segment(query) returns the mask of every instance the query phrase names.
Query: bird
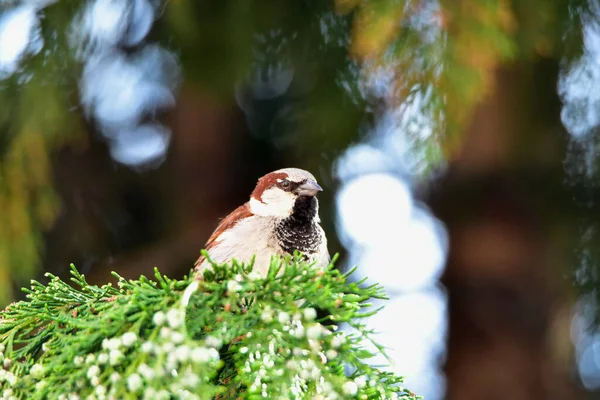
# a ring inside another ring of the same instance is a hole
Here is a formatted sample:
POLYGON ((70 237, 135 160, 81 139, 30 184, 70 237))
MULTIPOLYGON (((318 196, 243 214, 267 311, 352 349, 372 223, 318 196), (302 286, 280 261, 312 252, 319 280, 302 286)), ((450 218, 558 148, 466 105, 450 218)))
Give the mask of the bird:
MULTIPOLYGON (((320 224, 318 201, 316 195, 323 190, 310 172, 297 168, 284 168, 269 173, 260 178, 250 196, 249 201, 238 207, 223 219, 209 238, 205 246, 209 259, 218 264, 222 264, 235 260, 248 265, 254 257, 253 271, 258 273, 266 278, 273 256, 284 256, 299 251, 308 262, 313 263, 316 268, 322 268, 328 265, 330 261, 325 232, 320 224)), ((202 254, 195 263, 194 268, 197 277, 202 277, 205 270, 211 268, 211 262, 202 254)))

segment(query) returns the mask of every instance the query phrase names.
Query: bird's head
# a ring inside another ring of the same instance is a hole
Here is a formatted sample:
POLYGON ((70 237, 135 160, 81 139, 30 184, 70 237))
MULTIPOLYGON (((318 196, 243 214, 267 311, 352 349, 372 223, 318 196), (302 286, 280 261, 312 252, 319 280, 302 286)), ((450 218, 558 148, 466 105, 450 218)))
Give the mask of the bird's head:
POLYGON ((297 201, 307 202, 314 198, 314 203, 316 208, 316 194, 322 190, 313 175, 307 171, 295 168, 285 168, 270 173, 260 178, 250 198, 250 209, 254 215, 278 217, 286 218, 292 214, 297 201))

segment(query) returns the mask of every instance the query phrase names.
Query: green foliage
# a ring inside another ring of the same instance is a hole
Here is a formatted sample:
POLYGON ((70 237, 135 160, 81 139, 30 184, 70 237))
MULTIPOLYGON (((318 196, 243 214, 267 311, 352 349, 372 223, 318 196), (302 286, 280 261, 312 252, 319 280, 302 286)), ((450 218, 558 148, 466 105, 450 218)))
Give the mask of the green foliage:
POLYGON ((48 7, 46 11, 47 23, 42 26, 42 37, 51 42, 51 49, 36 57, 28 57, 24 62, 26 67, 9 77, 0 80, 0 208, 2 212, 0 219, 0 305, 5 306, 13 297, 13 282, 25 282, 36 274, 43 253, 42 232, 53 224, 59 209, 60 202, 55 192, 52 180, 51 153, 65 144, 81 143, 82 136, 80 115, 67 111, 78 103, 72 95, 77 83, 77 76, 72 73, 77 69, 67 43, 68 25, 72 16, 72 4, 68 7, 48 7))
MULTIPOLYGON (((432 139, 436 139, 446 155, 451 156, 460 150, 463 130, 477 104, 494 89, 494 75, 503 65, 518 60, 528 62, 538 57, 568 59, 580 53, 581 47, 580 17, 586 10, 586 0, 559 0, 550 2, 497 0, 460 1, 450 0, 413 2, 408 0, 337 0, 338 9, 347 13, 353 12, 352 43, 353 55, 363 61, 363 65, 378 67, 382 65, 393 66, 397 75, 393 82, 399 102, 410 102, 415 91, 426 99, 421 107, 424 114, 428 116, 435 127, 432 139)), ((425 144, 427 153, 432 145, 431 141, 425 144)), ((434 157, 430 162, 438 161, 434 157)))
POLYGON ((381 286, 347 282, 347 276, 330 266, 324 270, 312 269, 297 257, 292 260, 273 260, 268 276, 264 279, 247 267, 236 265, 216 265, 200 279, 188 278, 172 280, 155 271, 155 281, 144 278, 129 281, 119 278, 118 287, 89 285, 73 266, 71 273, 75 288, 52 275, 47 286, 34 281, 25 301, 12 304, 0 314, 0 356, 5 369, 0 368, 0 390, 6 398, 40 399, 45 398, 71 399, 76 398, 163 399, 305 398, 416 399, 415 395, 399 386, 402 378, 369 366, 366 362, 373 354, 363 346, 372 334, 360 320, 375 312, 367 301, 373 298, 384 298, 381 286), (347 323, 355 333, 347 334, 337 330, 337 323, 347 323), (318 318, 316 309, 325 312, 326 316, 318 318))

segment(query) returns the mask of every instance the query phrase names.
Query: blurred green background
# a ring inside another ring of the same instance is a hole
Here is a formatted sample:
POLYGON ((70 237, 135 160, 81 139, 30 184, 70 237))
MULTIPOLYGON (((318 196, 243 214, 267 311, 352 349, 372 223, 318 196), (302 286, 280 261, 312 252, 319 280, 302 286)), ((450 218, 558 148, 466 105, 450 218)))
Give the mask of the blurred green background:
POLYGON ((259 175, 287 165, 312 170, 325 190, 321 199, 321 213, 332 253, 342 252, 342 267, 353 261, 361 249, 343 238, 343 215, 336 213, 336 191, 361 173, 373 172, 360 163, 352 173, 340 173, 339 160, 358 144, 378 141, 376 126, 390 116, 402 121, 403 154, 412 155, 411 167, 396 167, 406 160, 392 160, 390 170, 407 181, 413 197, 445 224, 448 240, 447 259, 441 280, 431 284, 443 291, 447 309, 443 352, 431 362, 443 368, 445 384, 435 383, 431 398, 600 398, 600 338, 595 334, 599 291, 598 126, 600 122, 600 3, 590 0, 521 1, 497 0, 265 0, 261 1, 123 0, 5 0, 0 5, 0 306, 23 297, 18 289, 47 271, 63 276, 72 262, 94 282, 106 283, 113 269, 126 278, 150 273, 155 265, 168 276, 186 275, 218 219, 246 200, 259 175))

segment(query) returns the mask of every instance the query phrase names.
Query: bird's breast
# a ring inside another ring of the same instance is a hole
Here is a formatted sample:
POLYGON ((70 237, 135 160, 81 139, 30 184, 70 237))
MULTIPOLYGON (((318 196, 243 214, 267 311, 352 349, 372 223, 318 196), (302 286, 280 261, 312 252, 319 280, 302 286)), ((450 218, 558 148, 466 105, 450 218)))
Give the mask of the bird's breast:
POLYGON ((275 223, 274 219, 258 216, 253 216, 239 222, 231 229, 222 235, 217 239, 218 243, 208 251, 210 258, 219 263, 224 263, 235 259, 248 265, 254 256, 254 271, 266 275, 270 265, 271 256, 278 254, 282 254, 277 242, 274 238, 272 232, 274 231, 275 223))
POLYGON ((208 250, 210 258, 218 263, 225 263, 235 259, 248 265, 254 256, 254 266, 253 270, 265 276, 270 266, 271 258, 275 255, 283 256, 289 254, 293 254, 296 250, 304 253, 309 261, 315 261, 321 266, 327 265, 329 258, 326 241, 322 228, 314 221, 303 222, 293 218, 281 219, 259 216, 254 216, 241 221, 229 230, 218 237, 216 245, 208 250))

